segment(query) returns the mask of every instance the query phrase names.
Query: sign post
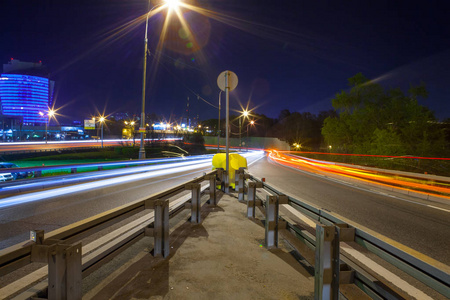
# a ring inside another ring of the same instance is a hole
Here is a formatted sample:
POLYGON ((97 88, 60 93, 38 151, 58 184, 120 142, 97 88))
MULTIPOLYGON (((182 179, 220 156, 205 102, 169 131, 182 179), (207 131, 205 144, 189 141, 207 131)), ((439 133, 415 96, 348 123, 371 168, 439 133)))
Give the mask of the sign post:
POLYGON ((237 75, 233 72, 228 70, 222 72, 217 79, 217 83, 220 89, 226 92, 226 169, 225 192, 229 194, 229 135, 230 131, 229 124, 229 91, 233 91, 236 87, 238 83, 238 79, 237 75))

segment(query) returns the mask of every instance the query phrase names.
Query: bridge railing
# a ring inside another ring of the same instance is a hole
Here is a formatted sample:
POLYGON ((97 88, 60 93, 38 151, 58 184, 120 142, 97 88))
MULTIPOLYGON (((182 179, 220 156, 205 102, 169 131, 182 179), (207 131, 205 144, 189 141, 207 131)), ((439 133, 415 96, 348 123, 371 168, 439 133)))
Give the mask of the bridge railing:
POLYGON ((154 255, 168 256, 170 251, 169 242, 169 219, 186 208, 191 209, 191 223, 201 223, 200 207, 201 208, 200 198, 202 191, 209 187, 209 204, 216 205, 216 176, 222 176, 222 170, 215 170, 202 176, 160 192, 78 222, 47 233, 41 230, 31 231, 30 241, 18 244, 0 251, 0 277, 35 262, 47 263, 47 267, 42 267, 31 274, 0 289, 0 296, 8 298, 13 295, 19 294, 19 298, 44 297, 51 299, 81 299, 81 282, 83 278, 102 265, 107 257, 115 254, 117 250, 130 245, 145 236, 154 237, 154 255), (83 238, 97 234, 104 229, 109 228, 130 217, 134 218, 125 224, 93 242, 82 246, 81 242, 83 238), (187 194, 169 202, 169 199, 186 191, 191 191, 187 194), (209 181, 209 185, 200 186, 203 181, 209 181), (27 286, 34 286, 30 290, 27 286), (48 276, 47 280, 41 281, 48 276))
POLYGON ((265 236, 266 248, 278 247, 278 233, 280 229, 287 229, 308 247, 315 252, 315 261, 308 262, 315 267, 315 296, 322 300, 321 296, 330 291, 337 298, 340 283, 354 283, 372 298, 395 298, 397 294, 386 285, 381 284, 339 251, 341 242, 354 242, 401 270, 448 298, 450 298, 450 275, 442 269, 445 265, 415 251, 388 238, 360 226, 353 226, 351 222, 330 212, 286 195, 267 183, 262 179, 254 177, 242 168, 236 173, 236 189, 239 194, 238 198, 244 201, 244 195, 247 194, 247 215, 250 219, 255 217, 255 209, 259 206, 263 207, 266 216, 265 225, 265 236), (282 204, 289 205, 305 216, 316 223, 315 236, 309 232, 292 223, 280 216, 279 209, 282 204), (256 192, 258 188, 263 190, 268 194, 266 199, 259 199, 256 192))

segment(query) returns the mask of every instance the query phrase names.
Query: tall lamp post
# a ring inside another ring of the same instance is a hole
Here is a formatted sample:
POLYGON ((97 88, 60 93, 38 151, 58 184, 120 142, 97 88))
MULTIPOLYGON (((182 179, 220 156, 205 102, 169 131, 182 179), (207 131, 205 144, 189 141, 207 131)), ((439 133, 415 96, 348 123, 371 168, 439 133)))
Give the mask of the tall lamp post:
POLYGON ((247 152, 248 152, 249 136, 249 125, 252 125, 253 126, 255 122, 253 121, 255 120, 251 120, 247 125, 247 142, 246 140, 247 152))
POLYGON ((249 112, 245 110, 239 118, 239 150, 241 150, 242 143, 241 140, 241 122, 242 124, 241 119, 247 117, 248 117, 249 113, 249 112))
POLYGON ((105 121, 105 119, 102 115, 99 119, 99 121, 101 124, 101 148, 103 148, 103 125, 105 121))
MULTIPOLYGON (((146 157, 144 144, 145 124, 145 104, 146 82, 146 74, 147 62, 148 40, 148 27, 149 15, 153 9, 162 5, 163 4, 157 4, 148 11, 146 15, 146 25, 145 29, 144 48, 143 72, 143 78, 142 99, 141 120, 139 129, 140 135, 140 142, 139 159, 145 159, 146 157)), ((167 7, 174 8, 178 6, 180 0, 165 0, 167 7)), ((150 0, 149 0, 148 4, 150 8, 150 0)))
MULTIPOLYGON (((55 112, 54 110, 50 109, 49 109, 47 113, 47 119, 45 123, 45 142, 47 145, 48 141, 48 126, 50 119, 54 116, 55 112)), ((40 112, 38 113, 42 116, 46 115, 42 112, 40 112)))

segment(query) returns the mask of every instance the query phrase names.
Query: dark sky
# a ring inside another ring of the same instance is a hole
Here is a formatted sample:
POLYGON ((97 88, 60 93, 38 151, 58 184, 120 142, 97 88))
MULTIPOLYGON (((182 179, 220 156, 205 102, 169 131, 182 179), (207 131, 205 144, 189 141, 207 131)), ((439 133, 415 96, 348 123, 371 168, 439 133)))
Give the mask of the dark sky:
MULTIPOLYGON (((435 112, 439 119, 450 117, 450 13, 448 1, 374 1, 232 0, 204 0, 187 2, 210 12, 208 16, 183 8, 183 16, 192 31, 195 41, 180 30, 181 24, 173 14, 161 51, 156 50, 166 13, 161 13, 151 18, 149 26, 149 45, 151 53, 158 55, 149 57, 146 111, 159 114, 181 116, 186 106, 186 98, 190 98, 191 116, 199 114, 201 119, 217 117, 217 109, 197 99, 196 94, 217 105, 219 90, 216 82, 218 74, 227 69, 235 72, 239 78, 239 85, 230 95, 230 108, 239 109, 239 103, 271 117, 277 117, 280 111, 286 108, 292 111, 317 113, 331 108, 331 98, 342 89, 347 89, 347 79, 359 72, 387 87, 408 88, 409 84, 425 83, 429 91, 429 98, 420 102, 435 112)), ((52 79, 56 81, 56 108, 63 106, 60 113, 68 116, 67 120, 89 118, 98 111, 108 114, 115 112, 139 112, 141 103, 142 71, 145 20, 141 18, 147 10, 147 0, 77 0, 65 1, 35 0, 2 0, 0 4, 0 63, 7 63, 11 58, 34 62, 41 61, 49 67, 52 79)))

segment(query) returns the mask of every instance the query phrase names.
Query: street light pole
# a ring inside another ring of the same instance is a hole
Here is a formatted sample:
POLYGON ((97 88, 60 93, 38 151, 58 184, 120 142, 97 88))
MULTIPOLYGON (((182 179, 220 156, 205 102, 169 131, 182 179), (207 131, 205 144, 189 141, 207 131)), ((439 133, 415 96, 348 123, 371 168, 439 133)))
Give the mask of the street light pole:
POLYGON ((241 122, 242 116, 240 116, 239 119, 239 151, 241 151, 241 144, 242 146, 241 137, 241 122))
POLYGON ((103 121, 101 124, 101 140, 102 138, 101 148, 103 148, 103 121))
MULTIPOLYGON (((149 10, 146 15, 146 25, 145 29, 144 48, 143 72, 143 77, 142 98, 141 120, 141 128, 145 126, 145 104, 146 82, 146 74, 147 62, 148 40, 148 25, 149 15, 151 11, 152 10, 149 10)), ((144 135, 144 134, 145 133, 140 130, 140 142, 139 159, 145 159, 144 135)), ((149 0, 148 4, 150 8, 150 0, 149 0)))
POLYGON ((245 109, 240 117, 239 115, 239 150, 241 151, 242 144, 241 139, 241 119, 245 118, 249 116, 249 112, 246 110, 245 109))
POLYGON ((248 152, 249 136, 249 125, 253 125, 254 123, 253 119, 252 121, 250 121, 247 125, 247 142, 246 140, 247 152, 248 152))
POLYGON ((48 137, 47 139, 48 124, 48 119, 45 124, 45 142, 47 145, 48 137))
POLYGON ((105 119, 104 117, 100 117, 99 121, 101 122, 101 148, 103 148, 103 126, 105 119))
POLYGON ((248 142, 249 138, 249 124, 251 123, 247 123, 247 132, 246 147, 246 152, 248 152, 248 144, 249 140, 248 142))
MULTIPOLYGON (((145 104, 146 82, 147 56, 148 48, 148 28, 149 14, 156 8, 163 4, 158 4, 154 6, 150 9, 151 4, 150 0, 149 0, 148 5, 148 11, 146 15, 145 37, 144 38, 144 49, 143 72, 143 79, 142 96, 142 100, 141 119, 139 131, 140 131, 140 142, 139 159, 145 159, 146 157, 144 142, 145 126, 145 104)), ((171 8, 177 7, 179 1, 177 0, 165 0, 166 4, 171 8)))

